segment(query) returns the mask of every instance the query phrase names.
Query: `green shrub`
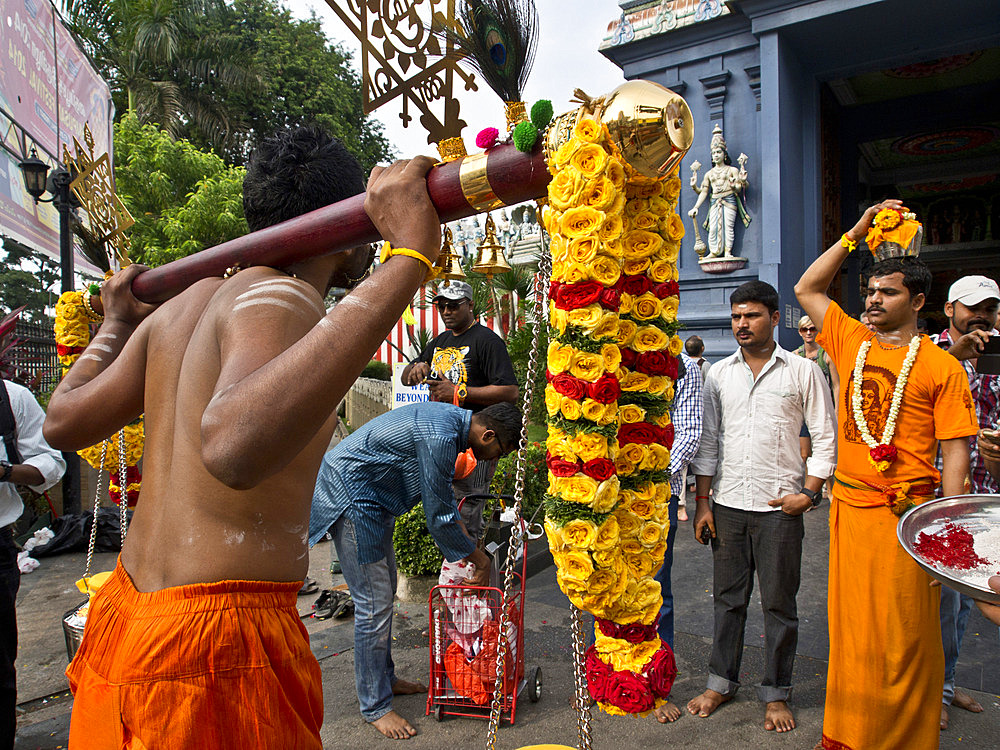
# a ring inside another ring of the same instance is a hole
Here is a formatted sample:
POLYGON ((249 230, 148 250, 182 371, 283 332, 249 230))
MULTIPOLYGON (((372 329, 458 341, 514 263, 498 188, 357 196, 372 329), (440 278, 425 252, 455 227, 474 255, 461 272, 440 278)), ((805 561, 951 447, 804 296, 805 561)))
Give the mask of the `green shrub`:
POLYGON ((392 381, 392 369, 389 364, 376 360, 371 360, 364 368, 360 377, 368 378, 385 381, 392 381))
MULTIPOLYGON (((506 343, 522 396, 525 389, 529 357, 534 340, 536 325, 530 320, 522 326, 511 332, 506 343)), ((545 425, 547 416, 544 399, 546 363, 546 354, 549 341, 548 326, 543 326, 539 343, 537 367, 532 401, 528 420, 533 424, 545 425)), ((520 409, 523 402, 519 399, 517 405, 520 409)))
MULTIPOLYGON (((535 511, 542 503, 548 483, 544 444, 539 443, 529 443, 526 450, 526 466, 522 512, 525 519, 530 520, 535 511)), ((491 493, 514 495, 517 453, 515 452, 502 458, 499 463, 491 485, 491 493)), ((540 513, 536 521, 543 520, 540 513)))
POLYGON ((405 574, 410 576, 421 575, 436 575, 439 571, 443 560, 443 556, 427 529, 422 503, 418 505, 396 519, 393 541, 398 568, 405 574))

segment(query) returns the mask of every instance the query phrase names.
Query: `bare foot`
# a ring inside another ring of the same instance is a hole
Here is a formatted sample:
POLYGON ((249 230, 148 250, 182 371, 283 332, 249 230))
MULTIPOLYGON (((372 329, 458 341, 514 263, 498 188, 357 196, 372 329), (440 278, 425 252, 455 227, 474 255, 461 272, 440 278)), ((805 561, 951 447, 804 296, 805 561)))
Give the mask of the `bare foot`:
POLYGON ((668 700, 660 706, 654 709, 653 714, 660 723, 672 723, 681 717, 681 712, 680 708, 668 700))
POLYGON ((824 750, 823 744, 821 740, 820 742, 815 745, 813 749, 814 750, 824 750))
POLYGON ((678 522, 684 522, 688 521, 688 514, 686 510, 685 506, 680 506, 678 510, 678 522))
POLYGON ((950 720, 946 705, 942 704, 941 710, 940 721, 940 730, 946 730, 949 728, 949 724, 950 720))
POLYGON ((417 731, 410 725, 408 721, 394 711, 390 711, 378 719, 369 723, 387 738, 400 740, 401 739, 408 739, 416 735, 417 731))
POLYGON ((716 708, 732 699, 732 695, 727 696, 709 689, 700 695, 692 699, 687 705, 687 709, 692 715, 696 715, 702 718, 708 717, 716 708))
POLYGON ((793 730, 796 726, 792 712, 785 701, 773 701, 767 703, 765 718, 764 728, 769 731, 773 730, 780 733, 793 730))
POLYGON ((424 684, 406 681, 398 678, 392 685, 392 691, 393 695, 404 695, 426 693, 428 689, 424 684))
POLYGON ((952 705, 974 713, 981 713, 984 709, 972 696, 956 688, 952 702, 952 705))

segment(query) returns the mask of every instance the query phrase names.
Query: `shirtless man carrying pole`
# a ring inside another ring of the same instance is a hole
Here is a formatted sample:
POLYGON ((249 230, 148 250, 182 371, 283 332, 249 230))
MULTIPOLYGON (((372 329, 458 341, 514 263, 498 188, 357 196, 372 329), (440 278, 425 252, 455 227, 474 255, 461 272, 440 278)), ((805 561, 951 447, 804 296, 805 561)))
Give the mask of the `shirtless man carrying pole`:
MULTIPOLYGON (((101 293, 107 316, 91 345, 53 393, 45 426, 47 440, 64 451, 95 444, 145 412, 146 440, 143 489, 116 572, 92 601, 84 641, 68 672, 75 697, 69 745, 94 749, 130 747, 321 747, 322 699, 319 668, 294 605, 308 566, 307 532, 314 481, 336 423, 335 408, 424 281, 428 267, 417 258, 394 254, 327 315, 322 301, 329 287, 360 277, 372 258, 368 248, 313 258, 286 268, 250 267, 227 279, 205 278, 155 309, 132 296, 130 282, 142 269, 131 265, 106 283, 101 293)), ((300 127, 267 140, 252 158, 243 187, 249 227, 259 229, 364 191, 361 167, 339 144, 318 131, 300 127)), ((392 248, 408 248, 434 263, 440 248, 440 222, 427 194, 425 176, 434 161, 423 157, 372 170, 364 209, 392 248)))

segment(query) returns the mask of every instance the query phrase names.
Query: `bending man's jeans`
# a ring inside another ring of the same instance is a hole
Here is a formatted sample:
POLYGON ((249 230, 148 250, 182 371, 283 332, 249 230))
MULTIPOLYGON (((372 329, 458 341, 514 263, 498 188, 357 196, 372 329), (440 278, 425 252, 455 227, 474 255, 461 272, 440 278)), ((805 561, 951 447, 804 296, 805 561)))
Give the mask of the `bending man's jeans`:
POLYGON ((974 599, 942 585, 941 593, 940 616, 945 663, 945 670, 942 703, 951 706, 955 692, 955 670, 968 619, 974 604, 974 599))
POLYGON ((17 632, 15 602, 20 580, 20 574, 17 565, 17 548, 13 541, 11 527, 0 528, 0 750, 6 750, 14 746, 16 719, 16 683, 15 662, 17 651, 17 632))
POLYGON ((360 565, 354 524, 344 513, 338 518, 331 530, 344 576, 354 601, 355 609, 354 621, 355 629, 354 657, 356 688, 362 716, 368 722, 376 721, 392 709, 392 685, 396 681, 391 653, 391 632, 394 598, 397 580, 392 538, 395 520, 391 518, 386 522, 383 537, 384 559, 371 564, 360 565))
POLYGON ((663 564, 659 571, 655 574, 655 578, 661 585, 662 602, 658 627, 658 635, 674 650, 674 621, 673 600, 671 582, 671 572, 673 556, 673 546, 677 530, 679 498, 677 495, 672 495, 669 502, 669 529, 667 539, 667 546, 663 564))
POLYGON ((714 579, 714 635, 707 688, 728 696, 736 693, 743 650, 747 608, 751 597, 755 569, 760 585, 765 631, 765 676, 757 688, 759 698, 766 702, 787 700, 790 695, 798 625, 796 597, 800 582, 800 564, 804 527, 802 517, 789 515, 780 510, 771 512, 749 512, 714 504, 716 538, 712 540, 714 579))

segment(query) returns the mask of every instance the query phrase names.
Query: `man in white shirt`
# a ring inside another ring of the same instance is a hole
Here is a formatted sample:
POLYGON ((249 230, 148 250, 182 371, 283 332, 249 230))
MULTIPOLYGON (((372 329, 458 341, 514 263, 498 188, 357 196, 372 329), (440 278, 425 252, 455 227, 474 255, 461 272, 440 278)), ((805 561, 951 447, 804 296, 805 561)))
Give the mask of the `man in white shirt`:
POLYGON ((29 390, 5 380, 0 385, 6 391, 0 395, 0 428, 4 438, 0 442, 0 523, 0 750, 13 748, 16 722, 16 676, 14 664, 17 650, 17 639, 15 603, 20 577, 17 561, 17 548, 13 540, 11 526, 22 514, 23 504, 15 485, 23 484, 40 493, 52 486, 61 478, 65 470, 65 462, 61 454, 50 447, 41 435, 45 414, 29 390))
POLYGON ((697 482, 694 532, 701 544, 711 543, 713 553, 715 626, 707 690, 688 703, 688 712, 705 718, 737 692, 746 617, 756 571, 760 587, 765 626, 765 672, 757 691, 766 706, 764 728, 784 733, 795 728, 794 716, 788 706, 798 627, 796 596, 799 586, 804 512, 820 504, 823 482, 835 471, 835 421, 831 393, 817 364, 785 350, 774 342, 773 331, 780 319, 777 290, 762 281, 750 281, 737 288, 730 297, 732 329, 739 346, 737 352, 712 366, 704 383, 704 426, 699 450, 690 466, 697 482), (813 438, 813 454, 804 464, 799 449, 799 433, 804 422, 813 438), (709 504, 710 487, 714 492, 714 504, 709 504))

